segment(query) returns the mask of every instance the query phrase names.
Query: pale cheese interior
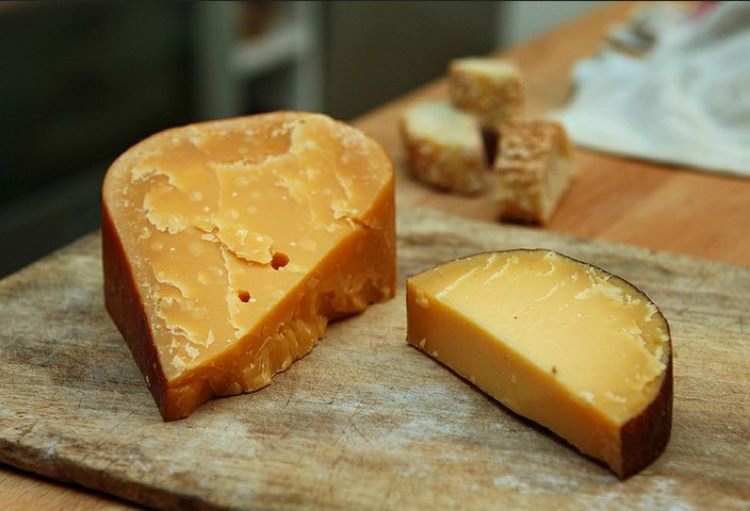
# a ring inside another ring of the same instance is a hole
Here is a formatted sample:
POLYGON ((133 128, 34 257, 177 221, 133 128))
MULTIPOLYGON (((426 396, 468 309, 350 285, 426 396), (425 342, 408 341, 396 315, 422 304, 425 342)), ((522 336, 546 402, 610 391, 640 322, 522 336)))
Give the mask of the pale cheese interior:
MULTIPOLYGON (((557 421, 565 421, 577 413, 563 408, 558 398, 569 400, 590 419, 618 427, 640 412, 653 398, 664 372, 669 338, 666 324, 654 305, 629 285, 594 268, 546 251, 515 251, 479 255, 451 262, 411 278, 409 282, 409 341, 429 353, 485 390, 496 389, 494 396, 518 412, 539 421, 559 433, 557 421), (495 356, 515 362, 505 366, 512 374, 495 372, 487 360, 495 356), (538 388, 519 388, 522 380, 542 385, 538 388)), ((608 426, 579 424, 579 428, 601 429, 605 437, 608 426)), ((577 425, 564 425, 563 430, 574 429, 577 425)))
POLYGON ((509 62, 501 59, 477 58, 458 59, 453 61, 452 65, 456 71, 463 71, 485 76, 487 78, 500 82, 511 79, 516 81, 520 76, 520 72, 516 66, 509 62))
POLYGON ((469 151, 481 151, 482 143, 479 127, 476 120, 470 115, 455 108, 448 102, 436 101, 422 102, 408 110, 405 117, 407 130, 415 137, 429 138, 437 143, 451 147, 464 148, 469 151))

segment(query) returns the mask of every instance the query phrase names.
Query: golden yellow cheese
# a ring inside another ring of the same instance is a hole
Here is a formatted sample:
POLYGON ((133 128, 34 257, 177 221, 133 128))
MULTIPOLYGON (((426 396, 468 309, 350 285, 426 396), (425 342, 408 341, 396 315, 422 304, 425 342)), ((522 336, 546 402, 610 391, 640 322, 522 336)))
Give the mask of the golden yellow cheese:
POLYGON ((547 250, 516 250, 481 254, 449 262, 412 277, 407 282, 408 342, 435 358, 520 415, 527 417, 557 433, 583 452, 606 462, 620 477, 628 477, 654 460, 665 448, 671 429, 672 381, 670 332, 667 322, 650 299, 627 282, 604 271, 547 250))
POLYGON ((368 304, 393 296, 395 281, 394 180, 392 165, 383 148, 357 130, 321 115, 283 112, 188 126, 159 133, 127 151, 109 169, 103 187, 103 254, 106 307, 131 348, 165 420, 184 417, 209 398, 256 390, 268 384, 273 376, 310 351, 325 330, 328 320, 362 311, 368 304))

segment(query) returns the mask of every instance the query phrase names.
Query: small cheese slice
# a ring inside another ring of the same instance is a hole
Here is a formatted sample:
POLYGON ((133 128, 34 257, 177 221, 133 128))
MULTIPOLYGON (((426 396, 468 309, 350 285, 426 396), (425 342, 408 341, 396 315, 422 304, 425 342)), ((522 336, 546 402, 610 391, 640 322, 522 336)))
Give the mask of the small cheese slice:
POLYGON ((446 263, 407 279, 408 342, 441 362, 514 411, 548 428, 585 453, 603 461, 620 477, 628 477, 653 461, 665 448, 671 429, 672 391, 671 343, 668 323, 653 303, 632 285, 597 268, 546 250, 515 250, 503 252, 484 253, 446 263))
POLYGON ((325 331, 327 320, 363 311, 367 304, 392 297, 395 284, 394 175, 390 160, 379 145, 355 129, 321 115, 284 112, 193 125, 161 132, 130 149, 109 168, 103 187, 103 257, 106 308, 127 341, 165 420, 184 417, 209 398, 256 390, 267 385, 275 374, 309 352, 325 331))

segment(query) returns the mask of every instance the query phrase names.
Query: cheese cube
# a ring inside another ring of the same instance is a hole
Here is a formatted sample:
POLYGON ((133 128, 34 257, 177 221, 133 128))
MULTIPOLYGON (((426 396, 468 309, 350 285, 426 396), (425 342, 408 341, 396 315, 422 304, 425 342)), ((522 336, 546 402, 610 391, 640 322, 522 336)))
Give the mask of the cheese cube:
POLYGON ((449 67, 449 93, 454 106, 476 116, 485 127, 498 127, 501 123, 521 117, 524 107, 524 88, 521 74, 517 67, 508 61, 500 59, 471 57, 453 60, 449 67))
POLYGON ((547 121, 520 121, 505 123, 500 128, 497 154, 493 169, 494 182, 493 193, 498 218, 545 224, 550 220, 560 200, 569 187, 574 172, 573 157, 573 148, 562 126, 558 123, 547 121))
POLYGON ((400 127, 402 139, 406 150, 407 165, 414 177, 421 181, 443 190, 469 194, 475 193, 484 189, 487 166, 480 126, 474 118, 452 107, 449 103, 436 101, 421 103, 407 110, 402 117, 400 127))

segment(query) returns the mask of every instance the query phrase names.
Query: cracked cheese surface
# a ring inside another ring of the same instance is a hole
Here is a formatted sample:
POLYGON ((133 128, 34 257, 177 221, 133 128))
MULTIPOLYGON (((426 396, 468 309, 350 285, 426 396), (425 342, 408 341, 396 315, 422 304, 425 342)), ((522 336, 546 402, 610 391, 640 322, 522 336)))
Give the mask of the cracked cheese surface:
POLYGON ((392 165, 380 146, 357 130, 323 116, 286 112, 190 126, 158 134, 125 154, 108 174, 104 196, 138 282, 164 375, 176 390, 202 378, 209 389, 196 384, 190 393, 229 394, 252 390, 268 384, 272 375, 309 351, 322 333, 327 319, 360 311, 370 302, 392 296, 395 271, 395 256, 392 165))

